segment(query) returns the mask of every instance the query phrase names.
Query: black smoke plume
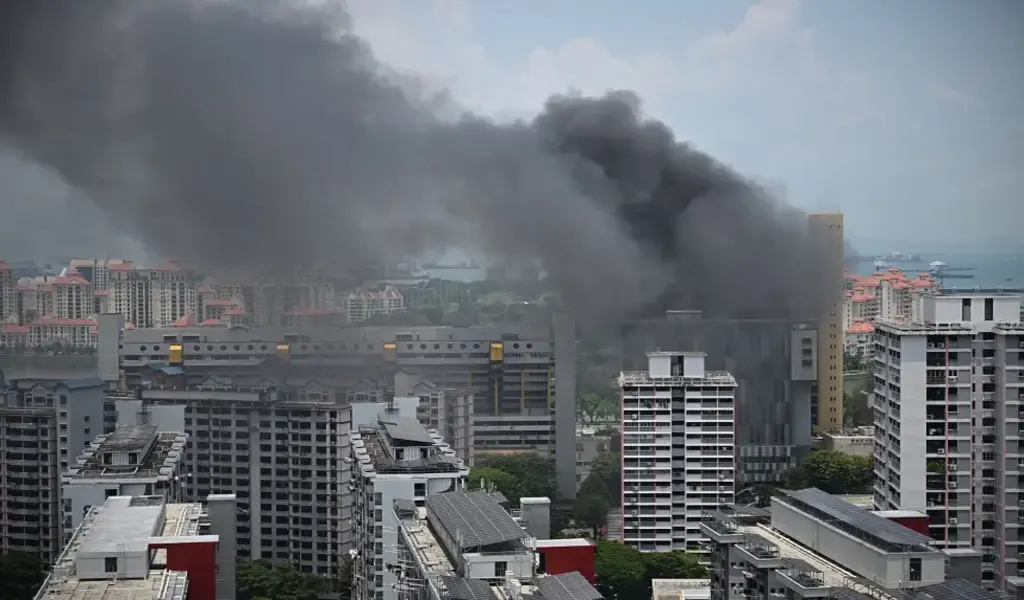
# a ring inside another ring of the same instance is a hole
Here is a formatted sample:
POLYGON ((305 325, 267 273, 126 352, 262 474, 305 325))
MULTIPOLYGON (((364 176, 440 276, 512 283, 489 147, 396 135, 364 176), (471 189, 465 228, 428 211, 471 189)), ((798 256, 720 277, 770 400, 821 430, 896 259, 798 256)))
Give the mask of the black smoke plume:
MULTIPOLYGON (((566 303, 587 321, 613 323, 653 308, 695 308, 722 315, 787 312, 816 305, 818 294, 804 216, 781 203, 761 187, 677 139, 665 124, 644 117, 637 96, 621 91, 598 98, 554 95, 531 123, 496 124, 476 114, 449 121, 436 116, 454 107, 445 97, 419 98, 353 35, 345 12, 270 0, 3 0, 0 11, 0 143, 30 160, 46 166, 93 201, 119 229, 144 242, 154 254, 176 257, 212 272, 275 276, 297 265, 328 264, 338 268, 386 261, 444 247, 465 246, 511 260, 539 259, 566 303)), ((0 204, 23 202, 8 195, 0 181, 0 204)), ((0 233, 19 224, 0 219, 0 233)))

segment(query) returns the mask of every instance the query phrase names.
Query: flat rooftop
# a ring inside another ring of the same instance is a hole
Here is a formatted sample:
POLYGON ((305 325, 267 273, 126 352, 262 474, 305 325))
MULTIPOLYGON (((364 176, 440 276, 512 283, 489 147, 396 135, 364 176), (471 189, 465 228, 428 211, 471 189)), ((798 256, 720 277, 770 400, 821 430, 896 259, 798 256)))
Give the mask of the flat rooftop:
POLYGON ((103 478, 103 479, 156 477, 162 474, 168 475, 173 471, 174 465, 183 456, 187 441, 186 435, 182 433, 158 432, 156 426, 123 426, 106 436, 99 436, 96 441, 82 452, 77 459, 77 463, 69 466, 69 470, 64 476, 64 480, 103 478), (135 464, 116 464, 108 463, 105 457, 112 453, 135 453, 139 456, 135 464))
POLYGON ((702 579, 652 579, 652 594, 653 600, 709 600, 711 580, 702 579))
POLYGON ((152 553, 152 560, 144 576, 112 579, 83 579, 78 576, 78 558, 90 559, 149 551, 151 542, 166 541, 170 538, 190 537, 196 540, 217 540, 216 536, 199 536, 199 523, 203 508, 198 504, 165 504, 162 497, 109 497, 102 507, 95 508, 87 514, 81 526, 77 529, 36 596, 36 600, 184 600, 187 587, 187 573, 167 570, 166 550, 158 550, 152 553))
POLYGON ((705 371, 703 377, 672 376, 668 377, 652 377, 648 370, 642 371, 624 371, 620 373, 619 379, 620 385, 664 385, 681 386, 708 385, 726 387, 734 387, 738 384, 735 379, 728 371, 705 371))

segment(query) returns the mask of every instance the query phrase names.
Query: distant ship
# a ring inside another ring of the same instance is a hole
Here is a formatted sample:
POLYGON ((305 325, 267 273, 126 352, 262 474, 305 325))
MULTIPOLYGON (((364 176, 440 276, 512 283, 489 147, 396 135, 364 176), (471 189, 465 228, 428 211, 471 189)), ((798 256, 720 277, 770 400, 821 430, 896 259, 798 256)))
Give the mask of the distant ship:
POLYGON ((966 266, 950 267, 945 262, 939 261, 935 261, 929 264, 929 273, 934 276, 943 279, 973 279, 975 275, 970 273, 965 273, 962 271, 974 271, 973 267, 966 266))

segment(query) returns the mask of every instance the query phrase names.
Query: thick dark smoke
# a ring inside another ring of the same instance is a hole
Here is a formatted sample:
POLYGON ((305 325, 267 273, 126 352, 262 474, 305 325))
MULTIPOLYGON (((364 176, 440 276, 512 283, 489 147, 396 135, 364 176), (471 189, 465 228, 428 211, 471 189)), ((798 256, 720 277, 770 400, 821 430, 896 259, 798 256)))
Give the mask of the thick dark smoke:
MULTIPOLYGON (((554 96, 533 122, 502 126, 469 114, 455 124, 436 117, 438 107, 452 109, 445 99, 415 100, 351 31, 344 12, 295 6, 283 0, 2 0, 0 16, 0 138, 7 147, 49 168, 86 194, 118 228, 144 242, 153 253, 176 257, 214 272, 274 276, 300 264, 362 265, 452 246, 472 247, 509 260, 539 258, 568 305, 587 320, 612 323, 655 307, 699 308, 722 315, 777 312, 813 306, 818 298, 804 216, 778 202, 768 192, 677 139, 663 123, 643 118, 639 100, 627 91, 596 98, 554 96)), ((0 181, 0 211, 25 199, 10 196, 0 181)), ((19 224, 0 218, 0 233, 19 224)))

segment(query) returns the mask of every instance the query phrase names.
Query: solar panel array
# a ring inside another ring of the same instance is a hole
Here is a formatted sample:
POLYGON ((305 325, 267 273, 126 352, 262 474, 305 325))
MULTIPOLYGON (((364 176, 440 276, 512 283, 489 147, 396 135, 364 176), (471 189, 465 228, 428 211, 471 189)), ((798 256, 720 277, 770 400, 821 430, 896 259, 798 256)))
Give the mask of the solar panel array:
POLYGON ((585 577, 578 572, 572 572, 557 575, 538 578, 534 583, 544 600, 603 600, 603 596, 595 589, 585 577))
POLYGON ((1003 600, 1003 596, 997 592, 985 589, 964 579, 954 578, 941 583, 925 587, 921 589, 924 594, 936 600, 1003 600))
POLYGON ((860 530, 885 542, 896 545, 932 545, 933 539, 885 518, 858 507, 815 488, 809 488, 787 493, 792 497, 827 514, 836 519, 860 530))
POLYGON ((424 426, 415 419, 395 417, 390 417, 381 420, 384 427, 390 437, 397 442, 404 442, 415 445, 434 445, 434 440, 424 426))
POLYGON ((527 534, 501 506, 484 491, 469 493, 458 491, 427 496, 427 507, 436 517, 447 532, 459 545, 461 550, 499 544, 526 538, 527 534))
POLYGON ((468 579, 451 575, 443 575, 442 582, 447 591, 446 599, 451 600, 495 600, 495 596, 491 589, 491 587, 486 581, 473 579, 468 579))

